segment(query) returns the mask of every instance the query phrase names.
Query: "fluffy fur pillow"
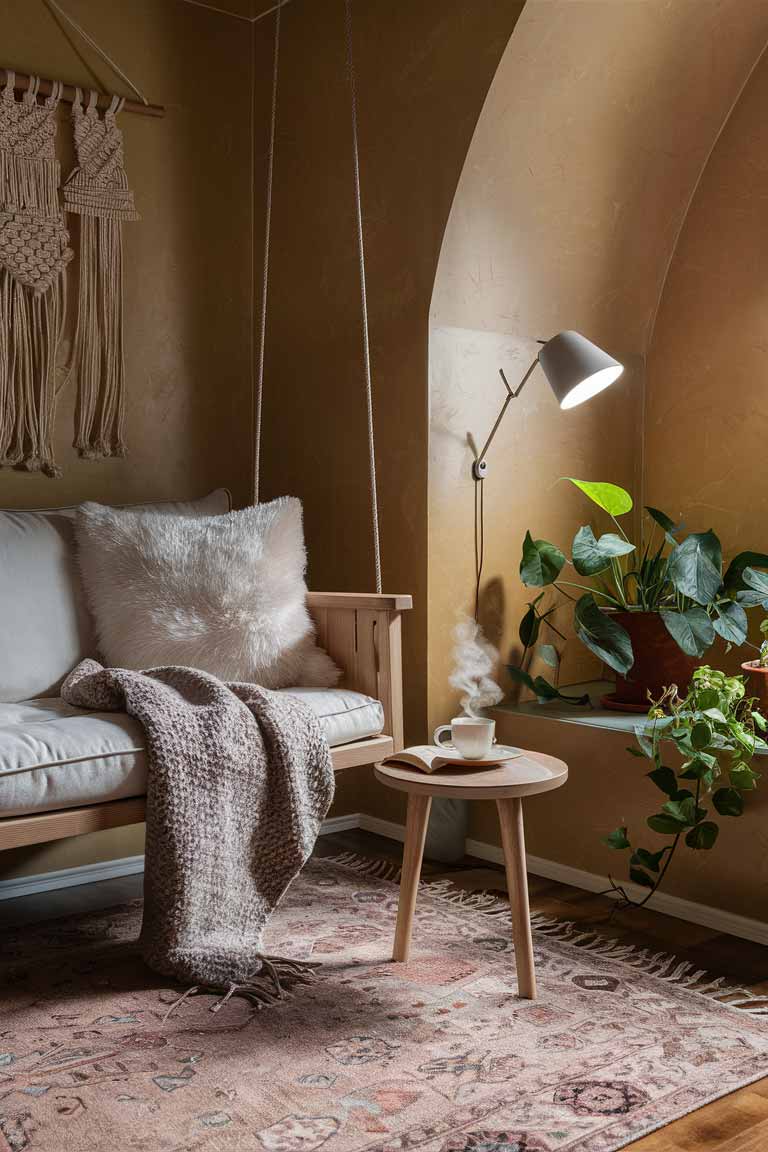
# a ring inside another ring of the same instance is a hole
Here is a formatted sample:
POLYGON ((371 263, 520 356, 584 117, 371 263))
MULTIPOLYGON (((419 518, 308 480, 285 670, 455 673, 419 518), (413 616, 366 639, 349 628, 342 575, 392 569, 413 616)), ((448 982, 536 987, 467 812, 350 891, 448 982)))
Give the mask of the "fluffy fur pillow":
POLYGON ((257 683, 270 688, 297 686, 332 686, 340 674, 326 653, 316 645, 312 624, 305 603, 305 552, 300 500, 286 497, 225 515, 193 518, 140 512, 88 503, 80 507, 76 526, 80 567, 87 597, 95 619, 101 653, 109 665, 138 669, 169 665, 189 666, 209 672, 224 680, 257 683))

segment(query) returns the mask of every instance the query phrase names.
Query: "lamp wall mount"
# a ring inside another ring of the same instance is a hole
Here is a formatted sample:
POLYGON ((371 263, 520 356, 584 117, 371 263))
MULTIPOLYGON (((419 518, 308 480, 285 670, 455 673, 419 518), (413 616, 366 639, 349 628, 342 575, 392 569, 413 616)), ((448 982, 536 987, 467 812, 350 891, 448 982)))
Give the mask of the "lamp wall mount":
MULTIPOLYGON (((530 365, 517 388, 513 390, 510 385, 503 369, 498 370, 507 392, 503 405, 481 451, 472 463, 472 475, 475 481, 479 481, 485 478, 488 472, 488 463, 485 458, 488 450, 505 415, 510 402, 518 397, 538 364, 538 354, 530 365)), ((542 345, 546 341, 539 341, 542 345)))

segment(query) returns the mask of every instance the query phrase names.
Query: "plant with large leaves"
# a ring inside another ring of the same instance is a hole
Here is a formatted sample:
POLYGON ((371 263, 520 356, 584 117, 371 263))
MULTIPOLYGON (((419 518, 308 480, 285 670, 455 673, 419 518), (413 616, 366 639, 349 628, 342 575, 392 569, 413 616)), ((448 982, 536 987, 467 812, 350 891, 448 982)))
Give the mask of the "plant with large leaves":
POLYGON ((614 671, 625 677, 635 661, 630 635, 609 611, 658 613, 669 634, 687 657, 701 658, 720 635, 729 646, 747 643, 747 609, 768 604, 768 554, 746 550, 736 555, 724 572, 721 543, 712 530, 682 536, 683 527, 657 508, 645 507, 640 545, 633 543, 619 520, 633 510, 631 494, 615 484, 566 478, 610 518, 614 529, 597 536, 590 524, 579 527, 573 539, 570 559, 556 545, 525 532, 519 576, 527 587, 544 589, 528 605, 518 629, 523 653, 518 663, 507 666, 512 679, 529 687, 543 701, 558 697, 582 704, 588 697, 566 697, 543 675, 533 677, 527 669, 535 653, 550 667, 557 670, 565 637, 551 619, 563 597, 572 603, 574 629, 580 641, 614 671), (560 595, 546 601, 548 588, 560 595))
POLYGON ((718 839, 719 825, 714 816, 739 817, 744 809, 744 795, 756 789, 761 775, 751 765, 756 752, 768 752, 768 746, 758 732, 766 729, 766 719, 757 711, 755 699, 746 696, 744 676, 731 677, 707 666, 696 668, 688 692, 682 698, 673 687, 650 710, 647 722, 635 730, 637 746, 626 749, 634 756, 651 760, 654 768, 646 774, 654 786, 666 797, 659 810, 645 820, 650 830, 668 839, 668 843, 654 850, 632 845, 626 825, 616 829, 602 841, 614 850, 630 850, 629 879, 648 891, 640 900, 633 899, 610 877, 611 889, 619 895, 622 906, 643 906, 659 887, 680 844, 697 851, 712 849, 718 839), (676 768, 664 762, 674 758, 676 768), (707 807, 711 800, 713 814, 707 807))

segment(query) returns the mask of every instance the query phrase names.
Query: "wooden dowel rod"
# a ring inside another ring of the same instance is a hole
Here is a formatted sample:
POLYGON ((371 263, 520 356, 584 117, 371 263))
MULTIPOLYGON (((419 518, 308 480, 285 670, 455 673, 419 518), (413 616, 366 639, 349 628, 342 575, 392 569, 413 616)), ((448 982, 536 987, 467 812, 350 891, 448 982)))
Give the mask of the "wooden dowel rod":
MULTIPOLYGON (((126 99, 122 111, 161 118, 165 115, 165 109, 162 105, 146 104, 139 101, 126 99)), ((25 74, 16 72, 15 77, 14 88, 17 93, 21 94, 26 91, 29 85, 30 77, 25 74)), ((72 103, 75 96, 75 85, 65 84, 61 98, 61 102, 72 103)), ((46 97, 52 93, 52 81, 40 78, 38 93, 46 97)), ((97 106, 102 109, 109 107, 112 97, 107 93, 99 92, 97 106)), ((6 69, 0 68, 0 87, 6 83, 7 73, 6 69)), ((80 86, 85 100, 91 89, 86 86, 80 86)))

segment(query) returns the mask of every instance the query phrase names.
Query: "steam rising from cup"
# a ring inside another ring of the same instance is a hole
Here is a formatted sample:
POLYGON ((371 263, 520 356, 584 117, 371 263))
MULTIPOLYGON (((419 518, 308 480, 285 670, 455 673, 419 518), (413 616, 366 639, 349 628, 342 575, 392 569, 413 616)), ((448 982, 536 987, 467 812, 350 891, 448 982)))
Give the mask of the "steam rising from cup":
POLYGON ((461 706, 464 714, 476 718, 481 710, 499 703, 503 697, 503 692, 492 676, 499 657, 497 650, 485 637, 481 626, 469 615, 460 618, 453 631, 453 669, 449 679, 450 685, 461 693, 461 706))

